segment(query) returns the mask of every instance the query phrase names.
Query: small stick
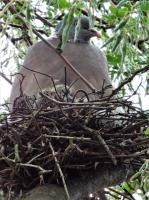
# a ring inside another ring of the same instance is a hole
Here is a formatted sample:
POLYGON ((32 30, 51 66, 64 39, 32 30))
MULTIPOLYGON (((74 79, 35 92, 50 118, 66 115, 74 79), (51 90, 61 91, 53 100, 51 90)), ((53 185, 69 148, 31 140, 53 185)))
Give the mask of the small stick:
POLYGON ((106 151, 110 157, 114 165, 117 165, 117 162, 116 157, 115 157, 110 149, 103 138, 101 136, 99 132, 100 131, 94 131, 90 128, 85 126, 83 128, 91 133, 97 134, 96 135, 96 136, 101 144, 102 144, 106 151))
MULTIPOLYGON (((76 137, 67 136, 63 136, 59 135, 58 136, 54 135, 50 135, 44 134, 43 136, 47 137, 45 138, 50 138, 63 139, 72 140, 85 141, 91 141, 91 138, 78 137, 74 136, 76 137)), ((53 132, 53 134, 54 134, 54 133, 53 132)))
POLYGON ((81 75, 79 71, 71 64, 67 58, 58 52, 54 45, 53 45, 48 41, 43 38, 34 28, 33 31, 35 34, 36 35, 50 48, 54 50, 67 65, 66 66, 70 68, 85 84, 90 88, 92 92, 95 92, 96 90, 96 88, 90 83, 88 81, 85 77, 81 75))
POLYGON ((52 145, 50 141, 49 144, 49 145, 51 149, 52 153, 53 156, 57 167, 59 171, 60 175, 61 176, 65 191, 66 192, 67 200, 70 200, 70 196, 68 190, 65 180, 64 176, 58 161, 55 155, 55 153, 52 145))
POLYGON ((104 139, 102 138, 100 134, 98 134, 97 137, 100 142, 104 147, 106 151, 109 155, 114 165, 117 165, 117 161, 116 158, 113 154, 109 147, 106 143, 104 139))

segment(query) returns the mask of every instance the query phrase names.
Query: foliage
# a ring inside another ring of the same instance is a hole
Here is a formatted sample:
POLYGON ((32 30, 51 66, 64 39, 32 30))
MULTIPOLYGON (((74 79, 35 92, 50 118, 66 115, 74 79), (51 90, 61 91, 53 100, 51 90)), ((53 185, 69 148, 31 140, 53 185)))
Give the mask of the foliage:
MULTIPOLYGON (((31 1, 27 0, 2 0, 0 3, 1 10, 0 11, 0 40, 2 44, 0 54, 1 58, 0 63, 1 61, 0 72, 3 73, 6 69, 9 69, 9 73, 13 74, 15 70, 12 65, 19 66, 28 47, 38 40, 38 38, 34 31, 36 31, 44 37, 48 37, 52 32, 58 21, 65 17, 65 20, 63 32, 63 41, 62 48, 63 48, 67 39, 67 33, 73 16, 79 16, 84 14, 89 16, 91 25, 95 25, 98 30, 102 33, 102 38, 101 47, 106 53, 112 78, 117 85, 134 74, 138 70, 143 68, 149 65, 149 1, 145 0, 138 1, 118 0, 114 0, 110 1, 106 0, 71 0, 73 1, 65 0, 44 0, 40 1, 34 0, 31 1)), ((149 93, 149 75, 146 73, 138 75, 137 81, 133 82, 130 82, 122 88, 120 95, 129 94, 134 94, 138 95, 138 100, 141 106, 142 99, 140 96, 140 92, 144 91, 144 95, 149 93)), ((138 182, 136 178, 135 187, 142 189, 142 182, 138 182)), ((148 135, 148 128, 144 134, 148 135)), ((129 192, 134 191, 131 188, 129 192)), ((8 79, 5 76, 2 78, 8 79)))
MULTIPOLYGON (((119 197, 121 195, 127 195, 131 198, 129 199, 148 199, 149 183, 149 175, 148 166, 149 162, 147 160, 142 166, 138 172, 133 176, 132 177, 129 182, 125 182, 122 184, 118 186, 117 186, 113 189, 111 189, 112 193, 113 194, 117 197, 119 197)), ((116 198, 111 198, 114 199, 116 198)))
MULTIPOLYGON (((89 15, 91 24, 95 23, 97 28, 102 32, 102 40, 104 49, 106 52, 110 68, 112 79, 117 81, 118 83, 132 75, 134 71, 143 67, 149 64, 149 14, 149 1, 108 1, 104 0, 100 1, 95 0, 89 1, 72 1, 72 4, 67 0, 51 0, 53 1, 45 0, 40 1, 34 0, 33 2, 25 0, 17 1, 12 1, 12 4, 15 8, 15 12, 9 9, 11 5, 6 4, 8 1, 4 0, 0 3, 3 11, 0 12, 2 29, 1 37, 7 36, 16 47, 21 50, 35 42, 37 39, 36 35, 33 35, 33 27, 43 35, 47 36, 51 34, 52 28, 56 25, 58 20, 62 19, 65 14, 65 19, 63 35, 63 40, 66 41, 69 25, 72 21, 72 17, 76 15, 87 14, 89 15)), ((145 88, 147 94, 148 92, 148 77, 146 76, 146 83, 145 88)), ((133 91, 133 88, 130 82, 129 86, 129 90, 133 91)))

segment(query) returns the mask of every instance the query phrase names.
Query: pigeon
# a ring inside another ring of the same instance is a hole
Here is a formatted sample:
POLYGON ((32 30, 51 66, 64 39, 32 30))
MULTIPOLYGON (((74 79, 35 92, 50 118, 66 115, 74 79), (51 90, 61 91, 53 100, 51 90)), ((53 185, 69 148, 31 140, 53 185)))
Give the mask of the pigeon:
MULTIPOLYGON (((13 83, 10 98, 10 103, 13 105, 14 100, 22 95, 32 96, 38 94, 42 90, 48 88, 49 91, 53 86, 53 80, 55 85, 67 85, 70 89, 71 94, 75 94, 78 90, 82 90, 87 93, 91 93, 91 90, 80 77, 73 72, 61 58, 57 52, 53 49, 48 46, 44 41, 39 41, 30 47, 25 57, 23 65, 20 70, 13 83)), ((111 94, 112 90, 112 87, 108 87, 112 85, 108 72, 107 60, 103 52, 96 46, 91 43, 90 40, 93 37, 99 37, 98 32, 91 28, 89 24, 89 18, 85 16, 81 16, 80 18, 76 17, 73 20, 71 25, 69 29, 68 38, 67 42, 62 54, 73 66, 97 91, 104 91, 102 96, 107 96, 111 94), (76 28, 78 20, 80 20, 80 27, 78 32, 76 35, 76 28)), ((55 30, 55 36, 49 38, 46 42, 49 42, 56 47, 57 47, 61 40, 62 33, 63 21, 61 21, 57 26, 55 30)))

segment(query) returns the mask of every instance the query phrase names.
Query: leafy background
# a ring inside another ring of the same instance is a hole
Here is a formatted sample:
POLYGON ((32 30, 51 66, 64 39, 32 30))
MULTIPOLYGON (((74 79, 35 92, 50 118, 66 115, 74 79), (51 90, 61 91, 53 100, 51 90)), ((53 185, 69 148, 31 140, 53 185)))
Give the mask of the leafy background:
MULTIPOLYGON (((149 68, 149 1, 141 0, 143 1, 112 0, 110 1, 104 0, 37 0, 0 0, 0 41, 1 45, 0 52, 0 81, 4 80, 11 85, 14 77, 13 74, 18 70, 26 52, 28 47, 39 40, 38 34, 45 38, 49 37, 53 32, 55 26, 65 15, 66 22, 63 33, 64 41, 65 42, 67 35, 67 30, 73 18, 73 16, 88 15, 90 19, 90 24, 100 31, 102 36, 102 40, 93 42, 105 51, 108 61, 110 74, 115 86, 121 85, 124 81, 128 80, 126 84, 121 89, 120 95, 134 100, 141 107, 143 102, 147 105, 149 101, 149 76, 148 72, 149 68)), ((132 178, 130 182, 114 188, 118 193, 113 192, 113 198, 114 200, 120 191, 120 193, 128 193, 131 198, 135 198, 131 195, 138 193, 141 199, 145 199, 149 198, 149 186, 148 161, 144 165, 136 175, 132 178)), ((149 130, 145 131, 148 135, 149 130)), ((146 105, 145 109, 148 109, 146 105)))

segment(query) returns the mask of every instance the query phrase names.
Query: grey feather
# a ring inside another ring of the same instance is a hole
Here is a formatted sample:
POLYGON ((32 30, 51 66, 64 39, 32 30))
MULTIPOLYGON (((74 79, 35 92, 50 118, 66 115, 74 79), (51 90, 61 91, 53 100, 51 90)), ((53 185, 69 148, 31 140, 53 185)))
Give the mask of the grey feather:
MULTIPOLYGON (((107 61, 105 55, 96 47, 90 44, 86 39, 86 35, 84 34, 88 32, 89 25, 89 21, 87 17, 82 18, 80 30, 78 37, 78 41, 74 43, 67 43, 65 48, 63 54, 80 73, 98 90, 102 90, 103 86, 111 85, 111 81, 109 77, 108 72, 107 61)), ((91 92, 87 85, 81 80, 77 76, 69 67, 66 67, 66 63, 62 60, 56 52, 50 48, 42 40, 29 48, 23 64, 26 67, 32 70, 40 72, 45 74, 50 75, 54 78, 56 84, 65 84, 65 66, 67 70, 67 76, 66 78, 68 87, 75 81, 71 88, 71 93, 74 94, 77 90, 81 89, 87 92, 91 92)), ((24 79, 21 87, 23 94, 30 95, 35 95, 42 89, 52 87, 52 82, 50 78, 41 74, 33 72, 22 67, 19 72, 24 75, 24 79)), ((15 99, 15 98, 20 96, 20 82, 22 78, 20 75, 17 75, 14 81, 12 88, 10 99, 11 104, 15 99)), ((59 37, 55 38, 51 38, 47 40, 55 46, 57 46, 59 42, 59 37)), ((75 23, 75 19, 71 27, 69 40, 74 37, 75 23)), ((109 88, 111 89, 106 90, 105 95, 109 95, 113 89, 109 88)), ((58 28, 55 30, 60 30, 61 25, 58 25, 58 28)), ((90 32, 87 38, 91 38, 90 32)))

